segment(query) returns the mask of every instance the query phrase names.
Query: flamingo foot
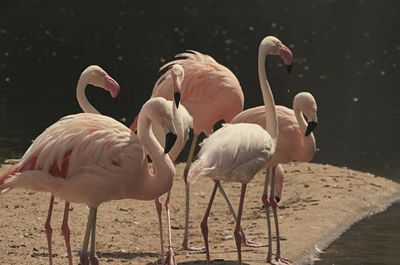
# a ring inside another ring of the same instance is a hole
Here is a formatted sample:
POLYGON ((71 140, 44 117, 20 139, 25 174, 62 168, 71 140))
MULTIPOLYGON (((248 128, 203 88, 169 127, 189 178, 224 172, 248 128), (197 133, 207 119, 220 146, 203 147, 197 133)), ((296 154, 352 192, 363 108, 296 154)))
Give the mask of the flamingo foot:
POLYGON ((190 246, 188 240, 184 240, 182 244, 183 250, 188 251, 199 252, 203 252, 201 253, 205 252, 205 248, 196 247, 192 246, 190 246))
POLYGON ((279 256, 276 256, 274 260, 270 261, 271 264, 278 265, 291 265, 293 264, 289 261, 279 256))
POLYGON ((170 246, 169 249, 167 253, 166 259, 164 263, 164 265, 177 265, 176 261, 175 260, 175 256, 173 250, 172 246, 171 248, 170 246))
POLYGON ((242 245, 248 247, 256 248, 268 246, 266 244, 258 243, 258 242, 247 239, 244 235, 242 238, 242 245))
POLYGON ((80 265, 88 265, 90 264, 89 260, 88 253, 84 252, 80 254, 80 265))
POLYGON ((90 253, 90 265, 99 265, 99 260, 96 254, 90 253))
POLYGON ((272 261, 272 256, 270 252, 269 251, 266 259, 266 262, 269 264, 273 264, 272 261))

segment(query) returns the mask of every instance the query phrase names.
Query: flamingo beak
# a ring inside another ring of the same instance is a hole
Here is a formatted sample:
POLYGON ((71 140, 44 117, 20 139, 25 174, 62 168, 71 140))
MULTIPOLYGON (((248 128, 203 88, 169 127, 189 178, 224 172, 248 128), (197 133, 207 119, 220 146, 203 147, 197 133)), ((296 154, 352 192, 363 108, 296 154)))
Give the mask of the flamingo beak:
POLYGON ((171 150, 175 143, 177 138, 177 135, 171 132, 168 132, 166 135, 165 145, 164 152, 166 154, 171 150))
POLYGON ((275 196, 275 199, 277 203, 279 203, 281 199, 279 196, 275 196))
POLYGON ((287 71, 290 74, 292 70, 293 66, 293 55, 290 49, 284 45, 282 43, 279 49, 279 54, 285 65, 286 65, 287 71))
POLYGON ((310 135, 317 126, 317 122, 314 121, 310 121, 308 124, 305 134, 306 137, 310 135))
POLYGON ((181 96, 180 92, 175 92, 174 95, 174 100, 177 108, 179 108, 179 105, 181 96))
POLYGON ((120 88, 119 84, 112 78, 108 75, 107 75, 103 78, 105 78, 105 88, 111 95, 114 98, 119 94, 120 88))
POLYGON ((287 70, 288 74, 290 74, 292 70, 293 66, 293 63, 289 65, 286 65, 287 70))

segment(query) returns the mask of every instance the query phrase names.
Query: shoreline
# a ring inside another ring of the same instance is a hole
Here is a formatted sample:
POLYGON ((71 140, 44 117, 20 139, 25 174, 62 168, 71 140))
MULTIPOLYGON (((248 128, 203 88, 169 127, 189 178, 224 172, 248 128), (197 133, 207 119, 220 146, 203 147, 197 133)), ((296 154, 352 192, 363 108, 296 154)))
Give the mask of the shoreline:
MULTIPOLYGON (((400 184, 390 180, 367 173, 330 165, 310 163, 293 163, 286 165, 282 199, 279 205, 278 215, 280 223, 282 255, 294 264, 312 264, 319 254, 315 247, 322 251, 354 224, 369 215, 383 211, 400 199, 400 184)), ((129 200, 108 202, 99 207, 97 250, 102 264, 156 264, 159 251, 158 223, 153 200, 149 202, 129 200)), ((43 226, 46 218, 49 194, 20 190, 13 190, 0 195, 0 214, 2 218, 0 225, 0 263, 9 265, 22 263, 47 264, 47 243, 43 226)), ((209 220, 209 237, 211 257, 213 264, 236 264, 237 255, 233 236, 234 222, 221 195, 217 194, 209 220)), ((177 175, 174 182, 171 200, 171 220, 174 249, 178 264, 205 264, 205 254, 182 251, 181 243, 183 233, 184 199, 184 184, 182 174, 184 164, 177 164, 177 175)), ((242 225, 249 239, 267 244, 265 213, 261 206, 261 198, 263 187, 263 173, 259 172, 249 184, 245 201, 242 225)), ((191 188, 190 241, 195 246, 204 246, 199 225, 209 199, 213 183, 208 179, 199 179, 191 188)), ((80 250, 88 209, 83 205, 73 204, 70 216, 71 241, 74 264, 78 264, 80 250)), ((59 232, 64 204, 58 199, 52 219, 54 264, 64 264, 66 260, 64 241, 59 232)), ((243 264, 266 264, 267 247, 253 248, 242 247, 243 264)), ((240 185, 236 183, 222 183, 236 210, 238 204, 240 185)), ((167 236, 164 217, 164 237, 166 241, 167 236)), ((273 237, 273 254, 277 246, 273 237)))

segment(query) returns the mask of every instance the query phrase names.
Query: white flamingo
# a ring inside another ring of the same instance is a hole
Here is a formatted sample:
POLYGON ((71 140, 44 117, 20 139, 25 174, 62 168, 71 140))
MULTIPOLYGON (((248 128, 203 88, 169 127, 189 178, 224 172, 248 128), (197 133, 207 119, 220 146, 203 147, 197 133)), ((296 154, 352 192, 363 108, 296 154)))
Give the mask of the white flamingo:
MULTIPOLYGON (((210 259, 208 239, 208 226, 207 221, 215 195, 217 189, 221 180, 227 181, 240 182, 242 186, 236 225, 234 232, 239 264, 242 264, 241 249, 241 245, 242 239, 240 229, 240 224, 242 213, 245 194, 247 184, 255 175, 259 170, 268 164, 272 169, 272 188, 274 185, 274 177, 276 165, 270 162, 275 152, 278 139, 278 127, 274 101, 265 70, 265 62, 267 55, 279 55, 282 59, 284 63, 290 67, 292 63, 292 53, 280 40, 272 36, 268 36, 262 40, 259 48, 258 61, 258 74, 266 112, 266 128, 269 128, 269 133, 260 126, 255 124, 242 123, 232 124, 227 124, 204 140, 198 155, 197 159, 193 164, 189 171, 188 178, 188 182, 191 183, 201 176, 209 177, 214 180, 215 184, 208 206, 201 224, 206 250, 208 264, 210 264, 210 259)), ((264 199, 267 198, 268 185, 267 179, 264 186, 263 202, 267 209, 268 201, 264 199)))

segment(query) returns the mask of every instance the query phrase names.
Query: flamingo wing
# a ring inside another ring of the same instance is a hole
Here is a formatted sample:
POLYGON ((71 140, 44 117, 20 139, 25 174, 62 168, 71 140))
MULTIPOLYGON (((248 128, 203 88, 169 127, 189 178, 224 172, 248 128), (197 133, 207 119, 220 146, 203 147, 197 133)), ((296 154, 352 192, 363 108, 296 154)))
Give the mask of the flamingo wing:
POLYGON ((78 174, 91 173, 94 171, 100 171, 102 176, 107 177, 112 176, 113 170, 119 171, 123 168, 131 169, 136 166, 143 167, 140 163, 144 161, 144 155, 142 146, 137 136, 121 123, 109 117, 96 114, 83 113, 64 117, 54 124, 49 127, 40 135, 35 140, 19 162, 18 167, 12 172, 6 172, 10 175, 2 177, 11 178, 0 186, 0 190, 20 186, 18 187, 30 188, 38 190, 44 189, 43 183, 49 183, 45 191, 52 191, 50 186, 57 183, 56 179, 62 178, 71 179, 78 174))
POLYGON ((226 67, 218 63, 211 57, 195 51, 190 51, 176 55, 177 59, 164 65, 161 70, 168 69, 158 80, 153 88, 152 97, 159 96, 172 100, 172 94, 173 85, 170 71, 170 67, 174 64, 181 64, 185 72, 185 77, 182 84, 181 99, 181 103, 186 107, 193 119, 193 127, 196 132, 205 132, 208 136, 212 131, 213 125, 217 122, 222 119, 226 122, 230 122, 233 117, 238 113, 243 110, 244 98, 242 90, 239 82, 235 75, 226 67))
POLYGON ((207 176, 219 180, 234 181, 246 183, 255 175, 257 171, 264 167, 271 156, 272 144, 272 140, 269 134, 259 125, 238 123, 240 124, 226 124, 220 129, 204 140, 199 151, 198 158, 193 164, 189 172, 188 179, 190 183, 195 181, 199 176, 207 176))

